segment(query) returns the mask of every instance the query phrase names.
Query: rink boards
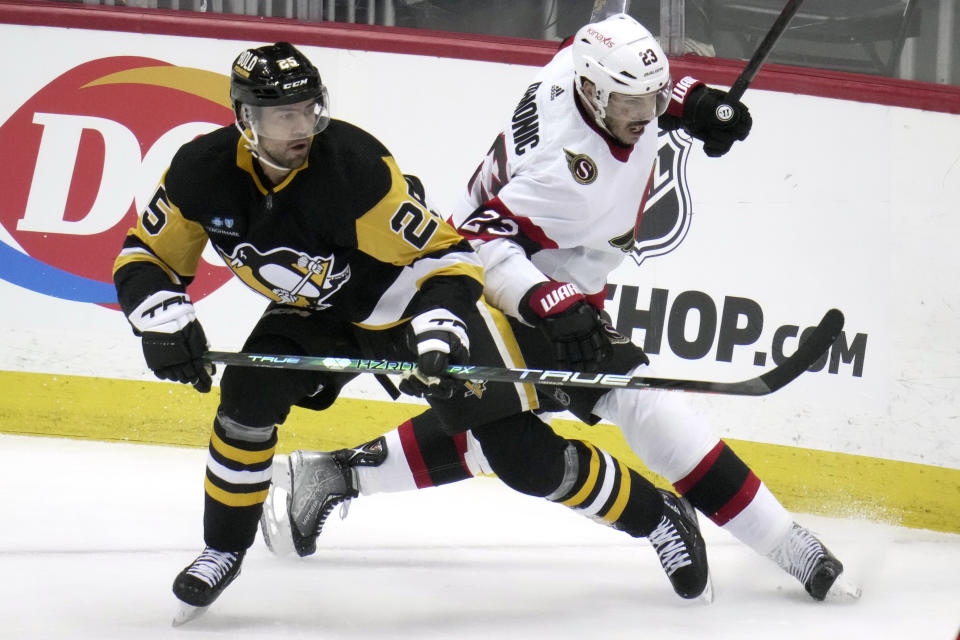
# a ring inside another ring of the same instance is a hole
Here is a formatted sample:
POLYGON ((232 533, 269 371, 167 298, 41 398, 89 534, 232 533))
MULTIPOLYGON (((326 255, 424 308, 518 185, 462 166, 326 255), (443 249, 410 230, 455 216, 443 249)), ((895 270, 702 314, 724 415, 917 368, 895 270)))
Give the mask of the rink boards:
MULTIPOLYGON (((767 398, 692 397, 791 510, 859 516, 937 530, 960 531, 960 463, 955 336, 960 258, 951 243, 960 232, 960 220, 950 204, 959 201, 960 95, 955 88, 779 68, 764 71, 745 98, 756 122, 750 137, 721 160, 706 159, 698 145, 680 136, 663 136, 654 190, 645 218, 662 222, 644 230, 613 278, 608 307, 621 330, 631 334, 671 376, 732 381, 757 375, 796 348, 799 337, 831 306, 845 311, 845 332, 824 359, 789 387, 767 398)), ((0 4, 0 22, 0 33, 0 52, 32 63, 10 69, 8 89, 0 99, 0 143, 7 168, 0 180, 6 203, 0 211, 0 304, 5 311, 0 356, 0 431, 204 446, 217 399, 152 380, 127 323, 115 307, 109 269, 122 241, 177 146, 231 119, 225 72, 236 53, 249 44, 289 38, 311 55, 331 92, 334 115, 369 129, 390 148, 404 171, 420 175, 439 210, 450 207, 550 48, 542 43, 463 41, 426 36, 401 44, 384 31, 323 25, 321 36, 285 24, 224 18, 216 23, 188 14, 161 22, 112 9, 95 12, 97 21, 61 22, 75 28, 42 26, 0 4)), ((281 449, 341 446, 386 431, 423 407, 389 401, 373 381, 356 381, 335 408, 317 417, 297 410, 281 431, 281 449)), ((264 305, 210 255, 191 291, 213 349, 237 350, 264 305)), ((614 429, 556 421, 559 431, 595 441, 640 467, 614 429)), ((730 84, 738 65, 686 57, 675 64, 675 75, 691 73, 716 84, 730 84)))

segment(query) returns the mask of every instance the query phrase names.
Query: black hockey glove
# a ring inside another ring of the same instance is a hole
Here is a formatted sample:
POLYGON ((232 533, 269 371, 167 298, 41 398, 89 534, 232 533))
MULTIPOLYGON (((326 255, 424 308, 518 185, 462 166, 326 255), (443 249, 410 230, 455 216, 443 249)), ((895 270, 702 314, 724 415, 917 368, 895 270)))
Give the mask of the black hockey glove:
POLYGON ((159 291, 145 299, 128 317, 137 334, 141 336, 144 355, 147 365, 158 378, 193 385, 196 390, 202 393, 210 392, 212 385, 212 376, 216 367, 201 360, 208 347, 204 332, 196 318, 194 309, 188 294, 171 291, 159 291))
POLYGON ((437 308, 420 314, 411 320, 408 329, 408 338, 411 349, 417 353, 416 370, 404 376, 398 387, 404 393, 415 396, 439 399, 450 399, 457 389, 463 387, 464 381, 446 375, 446 370, 450 364, 467 364, 469 357, 469 340, 465 323, 453 313, 443 308, 437 308))
POLYGON ((561 366, 577 371, 596 371, 600 363, 612 355, 612 346, 596 309, 587 302, 585 297, 573 283, 549 282, 533 286, 525 295, 520 304, 521 312, 530 323, 539 326, 553 345, 555 358, 561 366))
POLYGON ((711 157, 719 157, 729 151, 735 141, 746 139, 752 127, 752 119, 747 107, 738 101, 728 105, 725 100, 726 92, 702 85, 695 88, 684 99, 682 119, 683 128, 692 136, 703 141, 704 152, 711 157))

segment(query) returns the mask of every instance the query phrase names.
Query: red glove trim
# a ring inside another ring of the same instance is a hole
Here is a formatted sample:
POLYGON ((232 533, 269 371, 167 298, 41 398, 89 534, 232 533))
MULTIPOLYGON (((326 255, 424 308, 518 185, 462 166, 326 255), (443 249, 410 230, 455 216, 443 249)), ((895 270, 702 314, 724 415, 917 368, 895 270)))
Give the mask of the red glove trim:
POLYGON ((529 304, 533 311, 541 318, 562 313, 575 304, 587 300, 581 291, 573 283, 557 282, 550 282, 541 286, 533 292, 529 299, 529 304))
POLYGON ((689 94, 696 88, 706 83, 690 76, 686 76, 673 85, 671 98, 666 111, 667 114, 680 118, 683 116, 684 103, 689 94))
POLYGON ((585 295, 585 300, 592 306, 600 312, 604 309, 606 298, 606 287, 597 293, 585 295))

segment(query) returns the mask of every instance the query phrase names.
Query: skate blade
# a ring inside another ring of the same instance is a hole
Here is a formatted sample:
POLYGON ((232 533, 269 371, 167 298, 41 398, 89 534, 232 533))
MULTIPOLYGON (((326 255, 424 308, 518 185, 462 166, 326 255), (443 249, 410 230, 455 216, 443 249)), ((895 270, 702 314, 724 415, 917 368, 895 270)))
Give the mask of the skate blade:
POLYGON ((862 596, 862 591, 861 587, 852 581, 845 573, 841 573, 827 592, 827 599, 839 601, 850 601, 857 600, 862 596))
POLYGON ((272 483, 262 510, 260 521, 261 534, 267 547, 275 556, 282 557, 289 555, 294 551, 292 535, 290 528, 287 505, 291 484, 291 476, 287 456, 277 455, 274 459, 272 483))
POLYGON ((291 486, 291 470, 289 462, 289 455, 278 454, 273 457, 272 478, 272 485, 276 487, 280 487, 289 493, 291 486))
POLYGON ((704 590, 696 599, 696 600, 705 604, 712 604, 714 600, 714 591, 712 581, 712 575, 708 575, 707 583, 704 590))
POLYGON ((172 627, 179 627, 201 616, 208 610, 209 606, 205 607, 197 607, 179 601, 177 610, 172 621, 172 627))

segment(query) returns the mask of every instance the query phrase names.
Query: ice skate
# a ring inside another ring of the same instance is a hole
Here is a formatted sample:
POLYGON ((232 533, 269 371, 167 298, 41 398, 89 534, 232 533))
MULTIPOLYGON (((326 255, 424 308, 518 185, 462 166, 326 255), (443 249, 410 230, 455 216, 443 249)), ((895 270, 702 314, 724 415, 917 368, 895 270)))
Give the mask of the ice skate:
POLYGON ((173 626, 179 626, 202 615, 232 581, 239 575, 243 557, 245 552, 224 552, 208 547, 188 566, 179 573, 173 584, 173 592, 180 602, 173 621, 173 626))
POLYGON ((843 565, 817 538, 806 529, 795 522, 786 537, 768 556, 787 572, 799 580, 809 594, 816 600, 821 601, 828 597, 842 599, 855 599, 860 597, 861 589, 843 574, 843 565))
POLYGON ((287 500, 288 521, 294 550, 301 557, 313 554, 316 550, 316 540, 327 518, 335 506, 358 496, 354 473, 340 452, 325 452, 293 451, 289 457, 290 488, 287 500))
POLYGON ((316 541, 328 516, 338 504, 342 506, 341 517, 345 517, 350 500, 360 494, 355 466, 379 466, 388 457, 385 438, 381 436, 355 448, 346 448, 331 452, 293 451, 285 462, 279 456, 275 457, 273 480, 261 518, 261 530, 268 548, 276 555, 285 555, 295 550, 300 557, 313 554, 316 550, 316 541))
POLYGON ((679 497, 668 491, 659 488, 664 504, 664 512, 658 525, 648 537, 676 593, 686 599, 699 598, 709 603, 713 600, 712 582, 709 573, 705 543, 700 532, 695 511, 686 499, 679 497))

